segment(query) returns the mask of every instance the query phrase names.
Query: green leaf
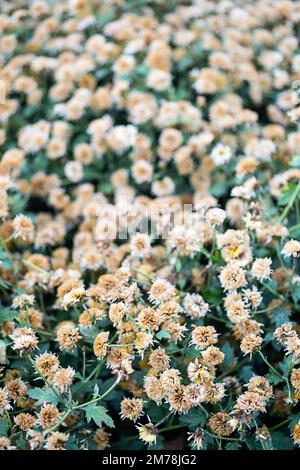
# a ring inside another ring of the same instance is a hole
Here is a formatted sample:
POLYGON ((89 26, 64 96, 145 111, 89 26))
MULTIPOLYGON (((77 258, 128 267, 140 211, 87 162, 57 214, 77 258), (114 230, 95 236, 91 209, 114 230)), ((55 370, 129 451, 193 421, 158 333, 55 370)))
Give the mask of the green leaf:
POLYGON ((271 372, 266 375, 267 380, 271 383, 270 384, 276 385, 284 380, 276 374, 272 372, 271 372))
POLYGON ((285 309, 275 309, 272 316, 272 323, 275 323, 276 327, 280 327, 282 324, 287 322, 290 320, 291 312, 285 309))
POLYGON ((294 290, 293 288, 292 296, 294 303, 298 304, 300 301, 300 286, 297 286, 297 288, 296 286, 294 290))
POLYGON ((165 330, 163 330, 159 331, 156 335, 156 338, 160 340, 163 339, 170 339, 171 337, 170 333, 165 330))
POLYGON ((0 324, 4 323, 5 321, 9 321, 13 319, 16 314, 16 311, 9 309, 3 309, 0 313, 0 324))
POLYGON ((223 295, 220 289, 213 288, 209 288, 205 290, 204 290, 201 292, 204 299, 207 303, 212 306, 216 305, 220 305, 222 302, 223 295))
POLYGON ((221 349, 225 356, 224 359, 223 363, 222 363, 224 367, 229 367, 233 365, 234 363, 234 349, 227 341, 222 347, 221 349))
POLYGON ((292 183, 290 183, 282 192, 280 197, 278 203, 280 206, 284 206, 288 204, 296 189, 297 189, 297 185, 292 183))
POLYGON ((239 374, 241 379, 244 383, 247 383, 254 374, 255 376, 252 366, 247 365, 243 367, 242 367, 239 374))
POLYGON ((241 448, 241 444, 238 442, 231 442, 227 444, 226 443, 225 449, 228 450, 239 450, 237 449, 241 448))
POLYGON ((296 155, 298 156, 294 156, 289 164, 289 166, 293 167, 294 168, 300 168, 300 155, 296 155))
POLYGON ((7 432, 9 428, 10 427, 8 423, 5 419, 1 419, 0 422, 0 436, 6 436, 7 434, 7 432))
POLYGON ((112 418, 107 414, 107 410, 105 407, 96 405, 97 404, 90 404, 83 408, 86 414, 86 418, 88 423, 92 420, 96 423, 97 426, 101 426, 102 423, 106 424, 109 427, 115 427, 112 418))
POLYGON ((184 424, 191 428, 202 427, 204 426, 207 420, 205 413, 199 408, 195 409, 191 409, 187 414, 180 416, 179 421, 184 424))
POLYGON ((59 402, 59 398, 53 390, 49 388, 45 388, 41 389, 36 387, 36 388, 29 390, 28 395, 32 398, 36 400, 37 400, 37 405, 40 405, 46 402, 46 403, 50 403, 55 405, 59 402))
POLYGON ((290 422, 288 426, 290 430, 292 430, 298 422, 299 420, 300 422, 300 413, 298 413, 294 415, 293 416, 290 420, 290 422))
POLYGON ((293 443, 291 438, 284 435, 280 431, 276 431, 276 432, 271 433, 272 440, 274 447, 275 450, 286 450, 293 449, 293 443))

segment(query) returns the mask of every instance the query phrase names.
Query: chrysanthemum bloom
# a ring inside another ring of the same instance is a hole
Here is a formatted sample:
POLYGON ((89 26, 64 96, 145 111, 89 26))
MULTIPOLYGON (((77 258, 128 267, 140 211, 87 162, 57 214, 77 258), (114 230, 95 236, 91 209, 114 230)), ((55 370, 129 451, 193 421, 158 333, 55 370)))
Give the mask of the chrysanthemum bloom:
POLYGON ((272 262, 271 258, 259 258, 254 261, 254 262, 251 269, 251 274, 256 278, 260 280, 269 279, 272 272, 271 266, 272 262))
POLYGON ((28 413, 19 413, 14 419, 15 424, 21 429, 26 432, 34 426, 36 422, 36 418, 32 415, 28 413))
POLYGON ((0 414, 2 417, 3 413, 7 410, 9 410, 13 407, 10 405, 8 393, 5 388, 1 388, 0 391, 0 414))
POLYGON ((222 165, 226 163, 230 160, 232 156, 232 152, 229 146, 225 146, 221 144, 217 144, 213 149, 211 156, 212 159, 217 166, 222 165))
POLYGON ((221 364, 223 361, 225 356, 223 352, 217 347, 213 346, 209 346, 208 348, 201 352, 202 357, 205 364, 211 367, 221 364))
POLYGON ((129 306, 124 303, 125 302, 118 302, 110 305, 109 311, 108 315, 114 326, 120 324, 123 318, 126 314, 127 313, 129 313, 129 306))
POLYGON ((272 398, 273 394, 273 389, 269 382, 265 377, 259 376, 253 376, 247 385, 249 391, 257 393, 261 395, 266 399, 272 398))
POLYGON ((221 411, 211 416, 208 423, 210 428, 213 433, 219 435, 224 436, 228 436, 233 433, 233 429, 231 426, 229 422, 230 417, 229 416, 226 412, 221 411))
POLYGON ((28 242, 32 242, 34 237, 34 227, 32 221, 26 216, 22 214, 18 214, 14 219, 13 222, 14 234, 14 238, 18 239, 19 238, 24 241, 28 242))
POLYGON ((18 400, 22 398, 26 395, 28 388, 26 384, 19 378, 15 378, 17 379, 10 380, 6 382, 5 387, 8 395, 10 399, 14 400, 18 400))
POLYGON ((85 297, 85 289, 81 286, 72 289, 64 295, 62 300, 61 302, 62 306, 66 309, 71 306, 76 304, 82 302, 85 297))
POLYGON ((71 367, 69 366, 65 368, 60 368, 51 376, 49 380, 52 385, 59 390, 60 393, 66 393, 72 384, 74 378, 75 372, 75 370, 71 367))
POLYGON ((107 350, 108 346, 108 342, 109 332, 100 332, 96 337, 94 341, 93 348, 95 356, 99 359, 103 359, 105 357, 107 350))
POLYGON ((204 364, 202 360, 200 358, 196 358, 188 364, 187 371, 188 376, 191 382, 194 382, 203 384, 207 383, 211 383, 211 382, 215 375, 215 371, 213 367, 210 367, 204 364))
POLYGON ((44 404, 41 409, 38 416, 39 422, 43 429, 48 429, 55 424, 58 420, 60 416, 59 410, 58 409, 55 405, 51 404, 44 404))
POLYGON ((57 340, 59 344, 60 349, 63 350, 74 350, 78 342, 81 337, 79 333, 78 329, 73 322, 66 322, 64 323, 58 327, 57 332, 57 340))
POLYGON ((64 445, 65 447, 66 442, 68 441, 69 435, 64 433, 55 431, 48 436, 44 447, 48 450, 54 450, 56 451, 61 450, 65 450, 64 445))
POLYGON ((34 295, 25 294, 21 294, 19 295, 14 297, 12 305, 13 308, 22 308, 34 305, 35 299, 34 295))
POLYGON ((193 319, 195 319, 203 317, 209 312, 209 305, 205 302, 203 298, 200 294, 194 294, 187 294, 184 299, 183 306, 187 314, 193 319))
POLYGON ((295 444, 296 444, 300 445, 300 419, 294 427, 292 431, 292 438, 295 444))
POLYGON ((17 447, 13 446, 9 438, 3 436, 1 437, 0 438, 0 450, 15 450, 16 448, 17 447))
POLYGON ((41 449, 45 441, 43 434, 41 432, 30 429, 27 432, 26 436, 28 441, 29 446, 31 450, 41 449))
POLYGON ((176 288, 168 281, 164 279, 156 279, 152 284, 149 293, 149 298, 152 303, 159 303, 168 301, 174 299, 174 298, 176 294, 176 288))
POLYGON ((216 343, 218 339, 218 335, 214 327, 212 326, 198 326, 193 329, 192 334, 192 339, 191 344, 195 345, 197 349, 205 349, 212 345, 216 343))
POLYGON ((152 351, 149 357, 149 363, 153 369, 157 372, 161 372, 169 368, 169 365, 170 359, 166 352, 163 348, 159 348, 153 351, 152 351))
POLYGON ((148 333, 143 331, 139 331, 138 333, 137 331, 134 341, 134 346, 138 352, 142 356, 147 348, 153 345, 153 333, 148 333))
POLYGON ((240 347, 241 351, 245 354, 243 355, 250 354, 251 357, 251 355, 260 348, 261 345, 263 340, 260 336, 253 334, 248 334, 242 339, 240 347))
POLYGON ((243 297, 245 304, 254 309, 258 308, 262 301, 263 300, 262 293, 254 286, 252 290, 250 289, 245 289, 243 292, 243 297))
POLYGON ((29 321, 30 325, 33 329, 43 329, 43 319, 44 317, 43 312, 37 309, 33 308, 27 308, 27 310, 21 310, 19 313, 19 319, 23 322, 29 321))
POLYGON ((289 322, 285 322, 287 323, 284 323, 274 331, 274 336, 277 341, 282 345, 284 346, 289 338, 290 338, 294 337, 296 333, 294 329, 293 328, 293 324, 289 322))
POLYGON ((144 377, 144 389, 148 397, 149 398, 154 401, 159 405, 161 403, 165 396, 165 390, 162 384, 162 383, 157 377, 149 375, 149 376, 144 377))
POLYGON ((182 385, 180 385, 171 393, 170 393, 168 397, 168 401, 170 405, 170 410, 174 412, 176 412, 180 414, 184 413, 184 414, 188 412, 192 406, 192 404, 186 392, 186 386, 182 385))
MULTIPOLYGON (((187 399, 187 400, 192 406, 196 406, 205 401, 206 397, 205 387, 204 386, 197 383, 191 383, 185 387, 185 395, 187 399)), ((170 394, 171 397, 174 394, 170 394)))
POLYGON ((13 341, 13 344, 12 349, 20 351, 20 355, 30 353, 36 349, 38 345, 38 339, 37 337, 31 328, 27 328, 26 327, 22 328, 17 328, 10 337, 13 341))
POLYGON ((161 320, 157 311, 154 309, 150 307, 145 307, 138 315, 138 322, 140 326, 144 329, 149 329, 154 331, 158 329, 160 324, 161 320))
POLYGON ((149 445, 152 445, 156 443, 156 441, 158 434, 158 430, 157 428, 154 424, 150 423, 146 423, 148 424, 136 426, 138 427, 137 428, 139 433, 139 438, 144 442, 149 445))
POLYGON ((139 233, 141 234, 137 234, 131 238, 130 244, 131 254, 136 257, 142 258, 148 255, 150 251, 151 247, 151 243, 150 238, 147 234, 145 234, 139 233))
POLYGON ((245 272, 239 264, 235 262, 231 262, 224 267, 221 271, 219 278, 223 289, 227 291, 234 290, 244 286, 248 283, 245 276, 245 272))
POLYGON ((300 391, 300 368, 293 368, 291 374, 291 383, 294 388, 297 392, 300 391))
POLYGON ((122 419, 126 418, 131 420, 134 422, 141 416, 144 414, 143 411, 143 402, 141 399, 131 398, 133 399, 128 398, 124 398, 121 403, 121 410, 120 415, 122 419))
POLYGON ((225 299, 224 305, 227 315, 231 322, 238 324, 245 320, 249 319, 250 315, 248 308, 246 307, 244 303, 241 295, 235 292, 228 294, 225 299))
POLYGON ((54 372, 58 370, 59 366, 59 361, 58 357, 54 354, 45 352, 35 358, 35 364, 37 369, 40 373, 43 376, 47 377, 51 376, 54 372))
POLYGON ((95 433, 93 437, 93 441, 95 442, 97 450, 104 450, 111 446, 109 444, 109 440, 110 434, 105 431, 104 429, 100 428, 98 428, 95 433))
POLYGON ((257 439, 258 439, 262 441, 266 441, 270 439, 271 437, 270 433, 268 429, 264 424, 263 426, 257 429, 255 434, 257 439))
POLYGON ((266 399, 260 394, 258 394, 254 392, 246 391, 246 392, 239 396, 237 399, 236 405, 234 406, 234 410, 237 411, 241 411, 245 413, 246 414, 248 414, 260 411, 261 412, 265 412, 266 410, 266 399))
POLYGON ((223 209, 217 208, 212 208, 208 210, 205 216, 209 224, 213 226, 221 225, 224 221, 226 217, 226 213, 223 209))
POLYGON ((180 373, 177 369, 171 368, 172 369, 167 369, 161 373, 160 378, 160 383, 162 387, 166 394, 173 393, 175 389, 179 386, 181 382, 180 373))
POLYGON ((300 256, 300 242, 292 239, 285 243, 285 244, 281 252, 282 253, 284 257, 291 257, 296 258, 300 256))
POLYGON ((191 445, 192 449, 202 450, 204 443, 204 439, 205 433, 203 429, 199 428, 198 428, 193 432, 189 432, 188 435, 188 441, 191 441, 191 445))

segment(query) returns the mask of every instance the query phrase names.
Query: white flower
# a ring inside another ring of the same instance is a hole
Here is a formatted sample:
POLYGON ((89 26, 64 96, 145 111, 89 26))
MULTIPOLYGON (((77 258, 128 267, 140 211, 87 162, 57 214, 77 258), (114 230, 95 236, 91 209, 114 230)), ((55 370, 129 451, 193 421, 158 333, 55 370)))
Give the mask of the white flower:
POLYGON ((218 143, 213 149, 211 155, 212 160, 213 160, 216 165, 222 165, 226 163, 230 160, 232 156, 232 152, 229 146, 225 146, 225 145, 218 143))

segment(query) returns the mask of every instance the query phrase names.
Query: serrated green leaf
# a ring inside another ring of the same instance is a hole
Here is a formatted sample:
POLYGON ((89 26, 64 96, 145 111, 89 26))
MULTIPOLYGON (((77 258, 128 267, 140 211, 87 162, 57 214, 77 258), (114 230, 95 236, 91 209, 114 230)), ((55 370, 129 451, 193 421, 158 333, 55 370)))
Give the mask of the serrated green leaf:
POLYGON ((83 408, 86 414, 86 418, 88 423, 92 420, 95 422, 97 426, 101 426, 102 423, 106 424, 109 428, 110 427, 114 428, 115 426, 113 421, 112 418, 108 415, 107 410, 105 407, 96 405, 97 404, 90 404, 83 408))
POLYGON ((205 413, 199 408, 195 409, 191 409, 187 414, 180 416, 179 421, 184 424, 191 428, 202 427, 204 426, 207 420, 205 413))
POLYGON ((273 385, 277 385, 279 383, 283 381, 283 379, 276 374, 275 374, 271 372, 266 375, 267 380, 273 385))
POLYGON ((42 388, 36 388, 29 390, 28 394, 30 398, 32 398, 37 401, 36 405, 40 405, 44 403, 50 403, 56 405, 59 401, 59 399, 57 395, 53 390, 49 388, 45 388, 41 389, 42 388))
POLYGON ((272 433, 271 434, 273 445, 275 450, 286 450, 293 449, 293 443, 291 438, 286 436, 281 432, 277 431, 272 433))
POLYGON ((4 323, 3 322, 12 320, 16 314, 16 311, 9 309, 2 309, 0 313, 0 324, 4 323))

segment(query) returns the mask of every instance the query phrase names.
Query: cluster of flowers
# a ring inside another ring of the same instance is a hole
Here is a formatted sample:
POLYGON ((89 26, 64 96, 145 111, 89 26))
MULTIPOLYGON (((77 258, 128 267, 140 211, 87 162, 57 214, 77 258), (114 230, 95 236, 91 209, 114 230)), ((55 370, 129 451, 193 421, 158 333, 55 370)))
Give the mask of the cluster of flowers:
POLYGON ((300 157, 299 104, 300 56, 299 52, 300 1, 283 0, 173 0, 169 1, 89 0, 2 0, 0 19, 0 84, 5 93, 0 109, 0 449, 116 449, 167 448, 176 435, 176 447, 199 449, 288 449, 300 444, 300 415, 296 408, 300 398, 300 326, 296 319, 300 309, 300 157))

